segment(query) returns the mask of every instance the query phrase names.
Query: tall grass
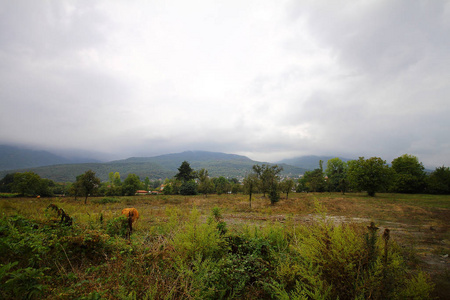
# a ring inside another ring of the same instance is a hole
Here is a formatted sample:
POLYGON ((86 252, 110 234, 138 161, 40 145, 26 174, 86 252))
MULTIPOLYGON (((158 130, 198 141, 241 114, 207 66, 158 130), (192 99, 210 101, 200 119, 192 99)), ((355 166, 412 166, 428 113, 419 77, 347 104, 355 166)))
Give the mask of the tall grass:
POLYGON ((247 196, 198 197, 126 197, 113 201, 106 200, 90 201, 86 206, 71 199, 3 199, 0 203, 0 298, 11 299, 77 298, 82 299, 356 299, 429 299, 433 287, 428 276, 407 264, 401 247, 391 238, 386 244, 378 231, 371 237, 366 225, 357 223, 339 224, 330 221, 327 214, 334 211, 334 204, 329 205, 322 196, 306 194, 272 206, 267 199, 256 197, 252 211, 248 210, 247 196), (141 216, 130 239, 125 239, 126 219, 120 216, 120 210, 126 206, 137 207, 141 216), (45 209, 52 202, 65 210, 74 220, 72 227, 61 223, 56 213, 45 209), (246 216, 265 219, 264 223, 242 222, 233 216, 246 216), (306 223, 299 222, 297 216, 311 214, 317 216, 306 223))

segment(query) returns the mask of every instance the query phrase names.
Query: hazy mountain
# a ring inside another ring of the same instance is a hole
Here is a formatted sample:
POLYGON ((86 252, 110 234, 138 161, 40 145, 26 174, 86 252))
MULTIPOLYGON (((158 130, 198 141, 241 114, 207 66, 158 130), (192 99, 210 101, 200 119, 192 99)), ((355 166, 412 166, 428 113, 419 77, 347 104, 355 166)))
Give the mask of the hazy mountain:
MULTIPOLYGON (((319 161, 321 160, 323 161, 323 165, 324 171, 326 168, 326 164, 329 159, 335 158, 335 156, 318 156, 311 155, 307 156, 303 156, 287 159, 282 160, 277 163, 282 164, 286 164, 310 170, 315 170, 313 169, 319 168, 319 161)), ((350 160, 352 159, 344 158, 340 157, 341 160, 345 162, 350 160)))
MULTIPOLYGON (((106 181, 110 172, 119 172, 123 180, 130 172, 137 175, 142 179, 148 177, 151 179, 158 179, 171 178, 178 172, 178 168, 183 161, 188 161, 194 170, 198 170, 204 168, 208 170, 210 176, 215 177, 223 176, 231 178, 244 176, 252 171, 252 165, 265 163, 254 161, 244 156, 214 152, 198 151, 188 151, 186 152, 163 155, 152 157, 136 157, 104 163, 70 164, 62 164, 60 165, 14 170, 19 172, 31 171, 40 175, 41 177, 51 179, 58 182, 65 181, 74 181, 77 175, 81 174, 88 170, 93 170, 101 180, 106 181)), ((301 168, 284 164, 280 164, 284 167, 283 175, 297 176, 304 173, 306 170, 301 168)), ((1 179, 5 175, 15 171, 12 170, 0 172, 1 179)))
POLYGON ((6 170, 28 168, 52 165, 59 164, 67 164, 85 162, 93 162, 96 161, 92 159, 72 158, 66 158, 46 151, 34 150, 28 149, 5 145, 0 145, 0 170, 6 170))

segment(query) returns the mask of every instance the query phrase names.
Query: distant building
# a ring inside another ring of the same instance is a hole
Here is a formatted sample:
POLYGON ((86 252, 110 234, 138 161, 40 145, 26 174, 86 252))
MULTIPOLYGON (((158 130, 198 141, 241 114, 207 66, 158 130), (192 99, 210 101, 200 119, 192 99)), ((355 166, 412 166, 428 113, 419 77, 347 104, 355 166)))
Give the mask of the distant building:
POLYGON ((147 195, 149 192, 145 190, 137 190, 135 194, 138 195, 147 195))

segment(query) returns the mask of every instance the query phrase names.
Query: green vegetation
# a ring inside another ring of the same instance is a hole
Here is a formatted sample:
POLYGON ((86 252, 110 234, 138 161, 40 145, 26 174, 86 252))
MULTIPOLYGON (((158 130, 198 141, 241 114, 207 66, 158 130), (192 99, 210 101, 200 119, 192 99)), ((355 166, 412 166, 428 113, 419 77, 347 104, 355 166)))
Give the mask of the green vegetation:
POLYGON ((377 194, 377 202, 363 194, 297 193, 272 205, 262 194, 254 195, 251 210, 248 205, 248 196, 228 194, 203 196, 183 196, 175 195, 92 198, 83 206, 73 198, 7 198, 0 201, 0 299, 50 299, 54 298, 103 299, 335 299, 425 299, 444 295, 446 275, 436 274, 439 265, 427 265, 426 260, 446 253, 443 245, 426 243, 434 249, 422 253, 422 243, 431 239, 448 239, 449 196, 394 194, 377 194), (131 206, 139 210, 140 215, 130 239, 126 239, 127 219, 120 214, 122 208, 131 206), (62 222, 56 210, 47 209, 52 204, 59 207, 73 219, 72 225, 62 222), (336 222, 338 216, 346 216, 347 222, 336 222), (385 228, 390 228, 390 235, 386 239, 385 228), (370 219, 375 223, 369 228, 370 219))
POLYGON ((137 174, 129 174, 122 183, 119 171, 108 173, 108 181, 101 183, 92 169, 78 176, 74 183, 57 183, 30 172, 9 174, 0 181, 3 198, 0 203, 0 298, 16 299, 67 298, 90 299, 113 298, 182 299, 187 298, 204 299, 427 299, 432 296, 440 297, 447 286, 448 273, 433 270, 419 271, 420 266, 427 268, 430 255, 447 258, 449 196, 415 195, 419 191, 448 194, 450 168, 442 167, 428 175, 415 156, 404 155, 394 160, 391 167, 378 157, 345 162, 337 158, 328 160, 326 171, 321 160, 318 169, 305 173, 296 186, 293 179, 280 177, 283 167, 276 165, 254 165, 241 184, 236 178, 216 177, 210 178, 207 169, 193 170, 188 161, 183 161, 175 176, 164 181, 141 180, 137 174), (136 207, 142 217, 132 228, 131 220, 119 214, 124 207, 136 207), (136 197, 136 190, 151 187, 158 192, 162 189, 164 195, 136 197), (38 195, 49 196, 56 192, 76 197, 49 199, 38 195), (402 191, 404 194, 380 194, 387 191, 402 191), (77 196, 84 196, 84 206, 77 201, 77 196), (397 229, 412 228, 406 235, 397 229), (410 246, 420 244, 418 252, 410 246), (295 191, 316 192, 290 194, 295 191), (30 198, 9 198, 13 195, 30 198), (242 191, 248 195, 238 195, 242 191))
POLYGON ((100 185, 100 179, 96 177, 95 172, 91 171, 93 170, 89 170, 84 173, 84 174, 77 176, 76 182, 72 185, 72 187, 71 192, 76 196, 81 196, 85 197, 84 203, 86 204, 87 200, 87 199, 90 195, 94 195, 97 191, 100 185))

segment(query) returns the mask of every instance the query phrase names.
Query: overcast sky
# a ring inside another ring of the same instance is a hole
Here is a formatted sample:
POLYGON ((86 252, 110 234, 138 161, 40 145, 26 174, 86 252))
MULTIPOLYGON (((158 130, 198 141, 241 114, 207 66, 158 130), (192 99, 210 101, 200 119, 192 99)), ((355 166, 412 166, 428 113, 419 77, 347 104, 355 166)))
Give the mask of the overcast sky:
POLYGON ((113 158, 148 156, 192 150, 216 151, 245 155, 255 160, 271 161, 303 155, 330 155, 352 158, 377 156, 389 162, 405 153, 415 155, 427 167, 450 166, 450 1, 429 0, 305 1, 294 0, 160 1, 78 1, 0 0, 0 144, 26 145, 40 149, 78 149, 104 153, 113 158))

